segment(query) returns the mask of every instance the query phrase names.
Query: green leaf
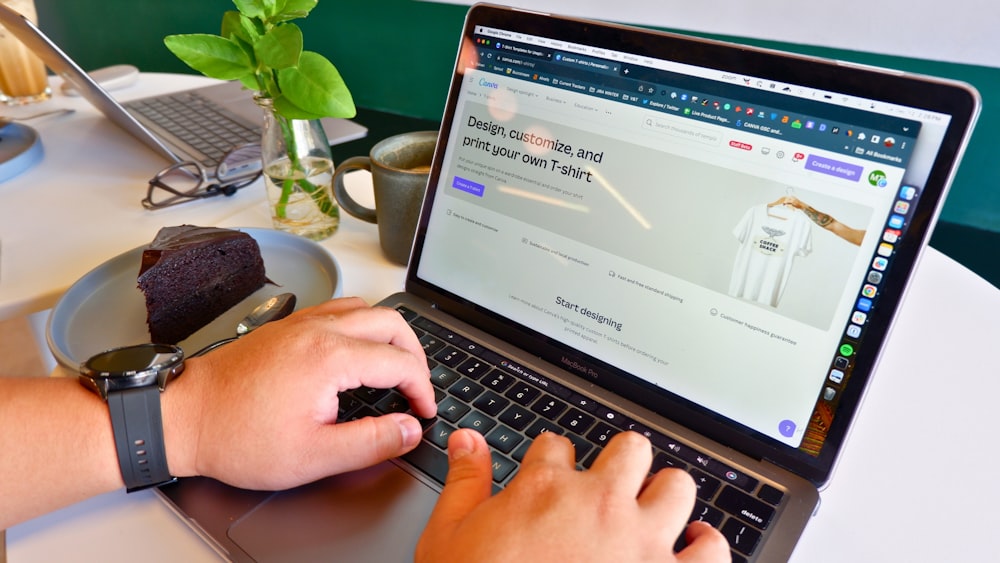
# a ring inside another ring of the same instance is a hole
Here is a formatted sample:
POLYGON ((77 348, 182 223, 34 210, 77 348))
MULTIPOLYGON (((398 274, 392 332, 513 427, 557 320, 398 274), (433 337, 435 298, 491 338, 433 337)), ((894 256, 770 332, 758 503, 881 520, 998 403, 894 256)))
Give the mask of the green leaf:
POLYGON ((265 19, 266 16, 265 5, 262 0, 233 0, 239 12, 250 18, 258 18, 265 19))
POLYGON ((223 15, 220 31, 220 36, 228 39, 234 36, 239 37, 245 40, 249 39, 240 22, 241 14, 237 11, 226 11, 223 15))
POLYGON ((258 67, 258 61, 252 45, 236 35, 229 37, 229 40, 241 48, 246 53, 252 68, 257 69, 258 67))
POLYGON ((220 36, 229 39, 236 37, 251 45, 255 44, 260 39, 262 32, 255 23, 255 21, 248 18, 239 12, 235 11, 226 11, 223 17, 220 36))
POLYGON ((239 79, 254 72, 254 68, 248 55, 235 43, 229 40, 218 36, 205 34, 169 35, 163 40, 167 48, 190 67, 210 77, 226 80, 239 79))
POLYGON ((291 119, 307 120, 316 119, 323 117, 322 115, 309 112, 300 108, 290 101, 287 97, 282 95, 274 99, 274 110, 280 115, 286 118, 291 119))
POLYGON ((303 36, 299 27, 293 24, 284 24, 273 28, 264 35, 254 46, 255 55, 263 64, 275 70, 297 66, 303 47, 303 36))
POLYGON ((255 91, 260 91, 261 87, 257 80, 257 77, 253 75, 247 75, 239 79, 242 85, 249 90, 255 91))
POLYGON ((288 21, 301 18, 305 18, 317 4, 317 0, 287 0, 284 6, 274 18, 275 21, 288 21))
POLYGON ((330 117, 353 117, 356 113, 352 96, 335 66, 323 56, 317 53, 306 51, 301 54, 298 66, 278 70, 278 81, 282 94, 294 105, 307 112, 330 117))

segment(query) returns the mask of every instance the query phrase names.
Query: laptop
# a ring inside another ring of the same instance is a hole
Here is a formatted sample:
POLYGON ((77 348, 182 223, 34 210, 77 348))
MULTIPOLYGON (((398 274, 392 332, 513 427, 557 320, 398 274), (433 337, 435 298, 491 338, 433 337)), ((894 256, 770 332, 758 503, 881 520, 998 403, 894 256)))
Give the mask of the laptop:
MULTIPOLYGON (((573 441, 580 470, 586 469, 611 435, 631 429, 649 437, 654 449, 653 469, 676 466, 691 472, 699 488, 693 519, 709 520, 730 541, 734 561, 788 560, 828 482, 951 182, 979 111, 979 95, 967 84, 689 37, 489 5, 475 5, 467 14, 404 290, 381 301, 407 318, 425 348, 439 402, 438 418, 426 422, 425 443, 398 460, 280 493, 240 491, 207 479, 187 479, 159 490, 164 498, 226 557, 239 561, 407 561, 436 498, 447 466, 443 445, 455 427, 479 428, 493 448, 495 490, 509 483, 526 448, 540 432, 559 432, 573 441)), ((342 421, 407 408, 394 390, 359 389, 341 396, 342 421)))
MULTIPOLYGON (((74 85, 78 93, 118 126, 142 142, 169 162, 196 161, 208 167, 214 166, 222 156, 236 145, 260 141, 262 119, 261 110, 253 101, 252 94, 236 81, 141 99, 121 104, 96 82, 32 22, 5 4, 0 4, 0 26, 8 30, 25 44, 55 73, 74 85)), ((323 118, 323 123, 329 142, 335 144, 365 137, 368 128, 347 119, 323 118)))

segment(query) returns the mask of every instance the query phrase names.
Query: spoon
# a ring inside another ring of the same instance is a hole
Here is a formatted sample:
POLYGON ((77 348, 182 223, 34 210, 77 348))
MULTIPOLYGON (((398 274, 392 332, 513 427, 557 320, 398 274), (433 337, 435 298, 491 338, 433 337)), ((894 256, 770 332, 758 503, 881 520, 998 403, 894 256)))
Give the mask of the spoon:
POLYGON ((236 327, 236 336, 223 339, 208 345, 194 353, 191 357, 198 357, 223 345, 231 342, 269 322, 286 317, 295 309, 296 297, 294 293, 283 293, 278 295, 271 297, 253 309, 236 327))

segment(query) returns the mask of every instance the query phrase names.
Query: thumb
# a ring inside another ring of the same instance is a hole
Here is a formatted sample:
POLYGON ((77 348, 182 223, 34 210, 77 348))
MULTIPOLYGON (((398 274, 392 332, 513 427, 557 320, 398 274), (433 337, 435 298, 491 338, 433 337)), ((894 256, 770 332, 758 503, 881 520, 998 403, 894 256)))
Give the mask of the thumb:
POLYGON ((428 523, 427 530, 431 535, 442 534, 447 536, 458 523, 479 504, 490 497, 492 480, 491 457, 489 449, 482 435, 471 429, 457 429, 451 435, 448 442, 449 468, 444 488, 428 523))
POLYGON ((382 416, 361 418, 350 422, 338 423, 327 427, 330 434, 334 436, 328 443, 329 450, 337 454, 323 457, 334 465, 328 468, 332 473, 341 473, 369 467, 391 458, 397 457, 413 449, 419 442, 422 430, 419 422, 412 416, 402 413, 391 413, 382 416), (347 451, 351 455, 343 455, 347 451))

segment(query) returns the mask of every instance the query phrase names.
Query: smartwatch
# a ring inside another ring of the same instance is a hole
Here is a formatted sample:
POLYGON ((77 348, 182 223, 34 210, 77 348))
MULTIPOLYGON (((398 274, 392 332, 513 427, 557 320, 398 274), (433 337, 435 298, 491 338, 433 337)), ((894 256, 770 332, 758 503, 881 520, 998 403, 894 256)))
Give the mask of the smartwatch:
POLYGON ((108 405, 120 468, 128 492, 175 482, 167 467, 160 402, 160 394, 171 380, 181 374, 184 368, 184 357, 182 349, 176 346, 160 344, 140 344, 111 349, 95 355, 81 364, 79 379, 81 384, 101 397, 108 405))

